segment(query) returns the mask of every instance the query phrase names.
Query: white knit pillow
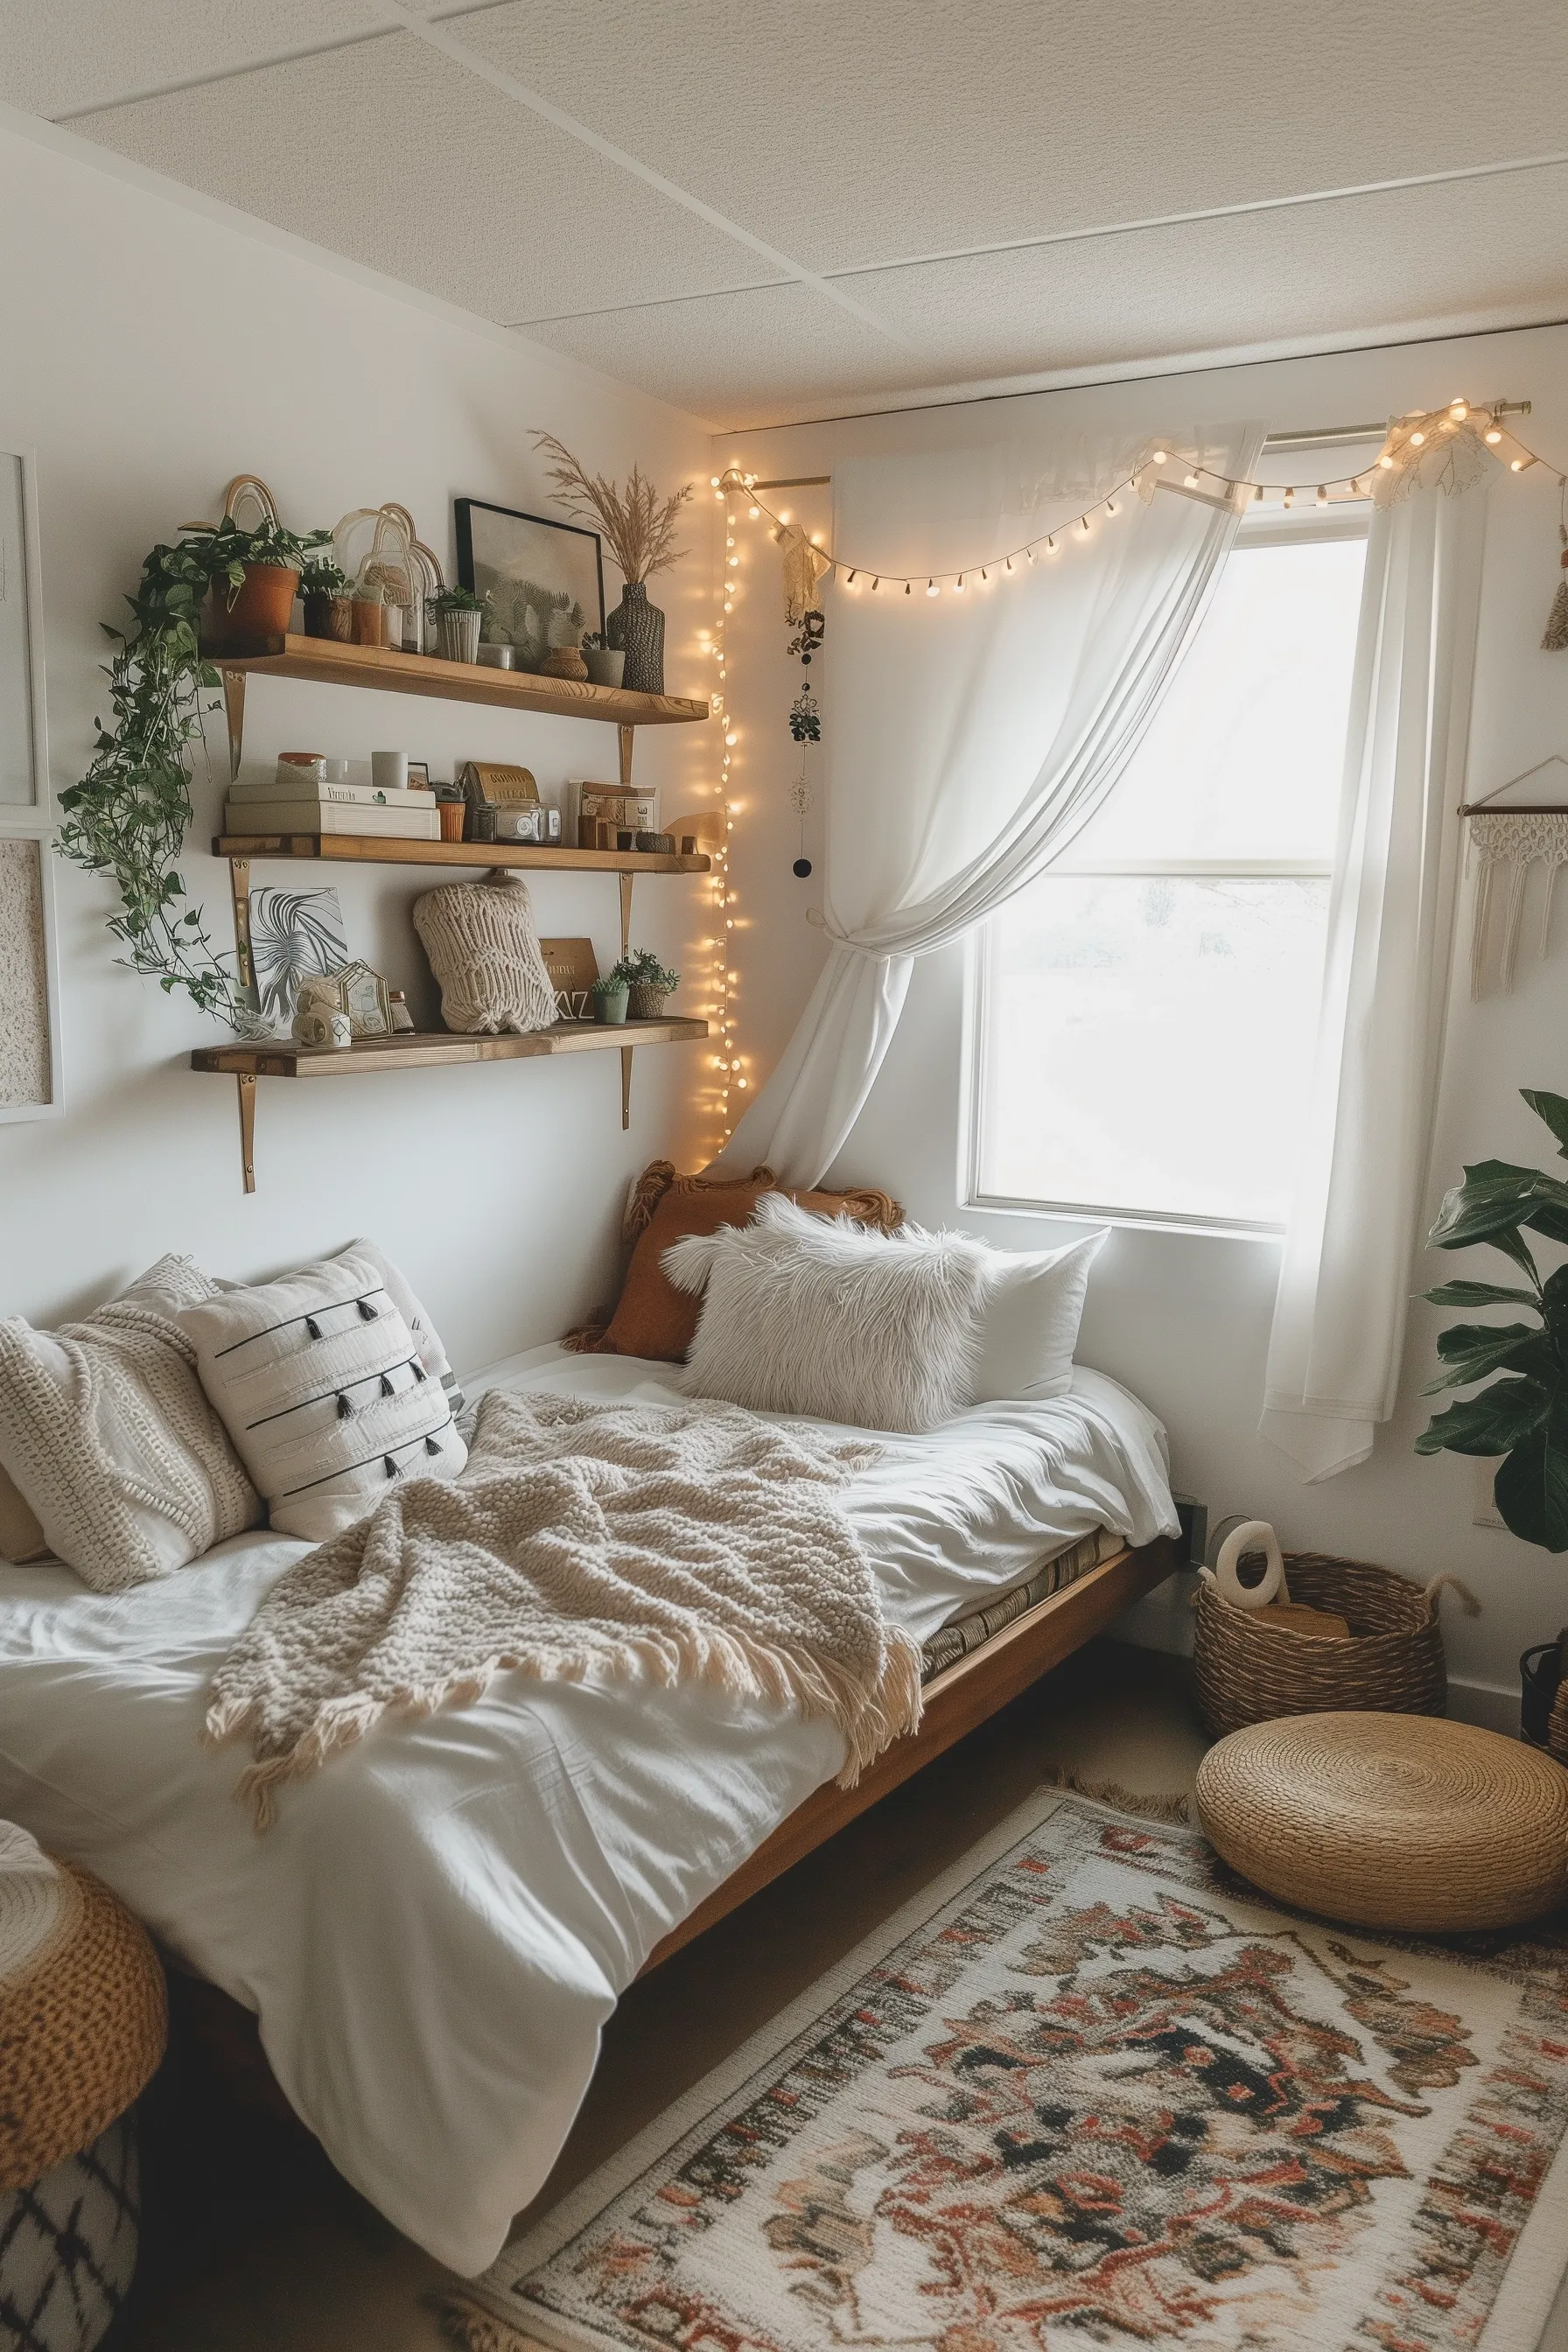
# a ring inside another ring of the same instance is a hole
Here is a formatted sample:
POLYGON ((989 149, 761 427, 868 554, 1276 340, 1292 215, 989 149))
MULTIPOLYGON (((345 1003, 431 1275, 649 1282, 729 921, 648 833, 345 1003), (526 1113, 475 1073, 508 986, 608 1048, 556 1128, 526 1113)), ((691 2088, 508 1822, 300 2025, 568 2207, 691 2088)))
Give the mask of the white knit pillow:
POLYGON ((413 920, 442 992, 442 1014, 448 1029, 462 1034, 528 1033, 552 1025, 556 1017, 555 994, 544 965, 527 885, 516 874, 500 868, 477 885, 447 885, 428 892, 414 902, 413 920))
POLYGON ((468 1459, 443 1383, 426 1373, 413 1338, 374 1264, 352 1252, 263 1286, 233 1289, 184 1311, 180 1319, 195 1346, 200 1378, 268 1505, 272 1528, 319 1542, 365 1517, 399 1474, 455 1477, 468 1459))
POLYGON ((0 1463, 53 1551, 97 1591, 119 1591, 167 1574, 260 1519, 260 1502, 197 1378, 195 1348, 175 1319, 182 1308, 208 1296, 214 1286, 188 1258, 163 1258, 125 1293, 82 1321, 51 1331, 35 1330, 19 1317, 0 1321, 0 1463))
POLYGON ((845 1218, 829 1221, 796 1207, 782 1192, 761 1196, 751 1225, 687 1237, 665 1252, 660 1264, 676 1287, 706 1295, 682 1384, 688 1391, 759 1410, 796 1413, 860 1426, 919 1432, 950 1418, 971 1401, 986 1283, 986 1248, 965 1235, 906 1227, 891 1236, 874 1234, 845 1218))

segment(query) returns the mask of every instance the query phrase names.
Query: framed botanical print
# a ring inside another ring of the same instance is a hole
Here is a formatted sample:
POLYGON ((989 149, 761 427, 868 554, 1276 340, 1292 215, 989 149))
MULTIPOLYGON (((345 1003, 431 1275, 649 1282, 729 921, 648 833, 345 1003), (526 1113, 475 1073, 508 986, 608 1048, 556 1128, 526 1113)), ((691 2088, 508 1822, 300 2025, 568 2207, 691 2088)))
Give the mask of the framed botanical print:
POLYGON ((0 1123, 58 1116, 62 1108, 59 979, 50 840, 54 821, 47 759, 36 476, 28 453, 0 451, 0 1123))
POLYGON ((578 525, 552 521, 472 499, 455 500, 458 575, 461 584, 484 599, 481 642, 513 646, 515 667, 538 672, 552 647, 578 646, 584 633, 604 634, 605 608, 600 537, 578 525))

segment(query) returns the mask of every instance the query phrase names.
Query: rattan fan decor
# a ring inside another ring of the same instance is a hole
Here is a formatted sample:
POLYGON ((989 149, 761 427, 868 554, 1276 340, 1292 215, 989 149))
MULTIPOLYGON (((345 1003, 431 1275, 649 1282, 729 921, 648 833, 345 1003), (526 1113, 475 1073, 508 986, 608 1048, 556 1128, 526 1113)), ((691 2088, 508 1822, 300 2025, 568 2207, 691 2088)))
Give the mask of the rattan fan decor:
POLYGON ((1197 1816, 1205 1835, 1229 1866, 1265 1892, 1307 1910, 1357 1926, 1426 1935, 1515 1927, 1553 1909, 1568 1895, 1568 1772, 1537 1750, 1473 1726, 1403 1714, 1355 1712, 1313 1714, 1255 1724, 1219 1741, 1200 1764, 1195 1789, 1197 1816))
POLYGON ((1442 1717, 1447 1707, 1447 1667, 1436 1605, 1444 1590, 1452 1587, 1472 1615, 1479 1606, 1457 1577, 1439 1574, 1424 1588, 1377 1565, 1310 1553, 1289 1553, 1284 1559, 1291 1600, 1342 1616, 1351 1623, 1351 1641, 1323 1639, 1268 1623, 1268 1612, 1238 1610, 1205 1580, 1195 1600, 1194 1665, 1200 1710, 1210 1731, 1220 1736, 1268 1718, 1352 1709, 1442 1717))

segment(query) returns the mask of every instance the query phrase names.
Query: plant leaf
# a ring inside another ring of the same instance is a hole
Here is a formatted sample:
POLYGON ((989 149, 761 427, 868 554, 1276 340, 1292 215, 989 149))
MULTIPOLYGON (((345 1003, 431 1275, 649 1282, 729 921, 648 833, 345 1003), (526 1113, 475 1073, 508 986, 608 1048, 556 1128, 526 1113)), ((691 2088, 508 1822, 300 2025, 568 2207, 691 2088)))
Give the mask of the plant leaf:
POLYGON ((1532 1381, 1516 1379, 1499 1381, 1474 1399, 1458 1402, 1435 1416, 1415 1444, 1417 1454, 1430 1454, 1442 1450, 1489 1457, 1508 1453, 1538 1428, 1548 1413, 1555 1391, 1532 1381))
POLYGON ((1518 1303, 1534 1307, 1537 1304, 1536 1293, 1522 1288, 1502 1286, 1479 1281, 1458 1279, 1443 1284, 1420 1295, 1428 1302, 1439 1306, 1467 1307, 1499 1303, 1518 1303))
POLYGON ((1468 1385, 1503 1369, 1520 1371, 1543 1381, 1556 1379, 1558 1367, 1544 1331, 1516 1324, 1505 1326, 1456 1325, 1439 1335, 1436 1348, 1447 1369, 1437 1379, 1426 1384, 1423 1394, 1468 1385))
POLYGON ((1520 1442, 1500 1465, 1494 1483, 1494 1498, 1506 1525, 1514 1534, 1555 1554, 1568 1549, 1568 1403, 1560 1386, 1553 1396, 1544 1424, 1520 1442))
POLYGON ((1542 1090, 1525 1088, 1521 1090, 1522 1099, 1549 1128, 1559 1146, 1559 1155, 1568 1159, 1568 1097, 1542 1090))

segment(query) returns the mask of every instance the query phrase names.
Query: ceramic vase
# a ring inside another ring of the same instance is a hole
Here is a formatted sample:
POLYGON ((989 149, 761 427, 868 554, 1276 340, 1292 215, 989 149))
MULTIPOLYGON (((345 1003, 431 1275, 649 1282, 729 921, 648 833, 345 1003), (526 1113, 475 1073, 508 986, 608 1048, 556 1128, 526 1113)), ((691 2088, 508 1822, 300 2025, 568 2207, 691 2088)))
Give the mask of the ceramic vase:
POLYGON ((622 685, 629 691, 662 694, 664 689, 663 661, 665 614, 648 602, 645 583, 626 583, 619 604, 607 617, 605 635, 611 647, 626 654, 622 685))
POLYGON ((626 652, 606 647, 589 647, 583 650, 590 681, 596 685, 617 688, 623 687, 626 658, 626 652))

